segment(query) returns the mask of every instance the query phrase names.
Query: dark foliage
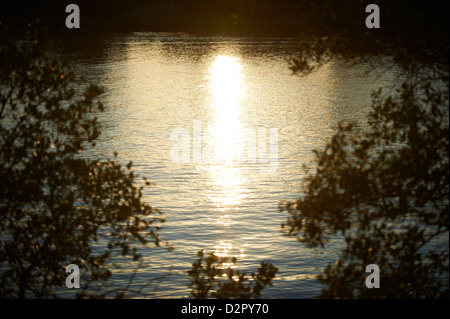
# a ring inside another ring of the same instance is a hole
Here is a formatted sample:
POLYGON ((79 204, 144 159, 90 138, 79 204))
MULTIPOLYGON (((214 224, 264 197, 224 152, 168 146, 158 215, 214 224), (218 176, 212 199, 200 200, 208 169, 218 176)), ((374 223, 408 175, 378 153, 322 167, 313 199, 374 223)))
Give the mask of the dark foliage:
POLYGON ((96 113, 103 110, 103 105, 97 100, 102 90, 95 85, 88 85, 77 75, 74 68, 51 57, 45 50, 45 44, 35 25, 29 24, 24 37, 19 40, 10 37, 12 33, 21 34, 0 24, 0 227, 0 296, 8 298, 48 297, 53 294, 52 288, 63 288, 66 277, 65 268, 68 264, 77 264, 85 277, 79 296, 105 296, 106 291, 92 292, 88 283, 105 282, 111 275, 111 258, 119 257, 133 263, 141 258, 138 248, 150 242, 159 245, 158 230, 163 219, 160 212, 142 201, 142 186, 138 185, 131 163, 125 167, 112 160, 103 160, 83 157, 83 150, 94 146, 99 134, 96 113))
POLYGON ((203 299, 209 298, 228 299, 241 299, 260 298, 262 290, 267 286, 271 286, 277 270, 272 264, 263 262, 259 268, 257 273, 252 273, 250 279, 246 274, 236 270, 232 267, 237 263, 237 258, 220 258, 212 253, 205 258, 203 251, 199 251, 198 254, 199 259, 192 264, 192 269, 187 273, 192 278, 191 282, 192 294, 194 298, 203 299))

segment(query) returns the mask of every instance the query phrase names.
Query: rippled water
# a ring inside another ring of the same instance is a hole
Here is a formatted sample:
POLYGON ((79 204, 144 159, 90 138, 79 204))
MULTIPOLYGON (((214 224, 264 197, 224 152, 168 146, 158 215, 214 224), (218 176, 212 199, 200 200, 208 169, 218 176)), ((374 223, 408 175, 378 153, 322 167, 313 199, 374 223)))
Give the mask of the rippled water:
MULTIPOLYGON (((302 165, 314 163, 312 149, 321 149, 329 139, 339 121, 364 121, 369 111, 371 91, 381 86, 390 87, 397 77, 395 69, 379 74, 366 74, 367 65, 345 65, 337 61, 304 78, 292 75, 288 68, 286 50, 292 46, 292 39, 199 37, 177 34, 136 33, 109 37, 100 44, 94 41, 91 46, 74 46, 75 50, 69 50, 87 78, 104 86, 106 111, 101 116, 103 137, 94 152, 96 156, 107 156, 117 151, 122 162, 133 161, 136 173, 149 179, 156 184, 146 191, 145 200, 165 213, 166 222, 161 233, 163 239, 175 245, 175 251, 150 248, 144 252, 146 265, 139 271, 133 286, 138 287, 156 278, 143 292, 151 298, 189 297, 188 278, 186 272, 194 261, 198 250, 213 251, 222 256, 238 256, 237 269, 249 272, 255 271, 261 261, 272 262, 279 270, 272 286, 263 292, 262 298, 311 298, 319 294, 322 287, 315 278, 329 262, 335 260, 339 242, 331 242, 326 250, 309 249, 299 244, 295 239, 282 235, 280 226, 287 216, 277 210, 281 200, 293 200, 301 196, 301 182, 305 174, 302 165)), ((112 277, 113 284, 123 284, 120 273, 112 277)))

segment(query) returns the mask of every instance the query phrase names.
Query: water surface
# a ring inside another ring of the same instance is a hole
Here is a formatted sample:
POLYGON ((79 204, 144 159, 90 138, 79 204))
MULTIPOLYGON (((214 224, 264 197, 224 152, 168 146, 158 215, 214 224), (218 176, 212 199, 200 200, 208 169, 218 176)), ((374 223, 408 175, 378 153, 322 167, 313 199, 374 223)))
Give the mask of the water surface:
MULTIPOLYGON (((154 185, 145 191, 145 201, 164 212, 166 221, 161 233, 162 238, 175 245, 174 251, 150 248, 144 251, 145 263, 132 285, 137 288, 152 282, 143 292, 146 296, 157 298, 189 297, 187 270, 196 259, 197 251, 214 252, 220 256, 238 257, 237 269, 248 273, 256 270, 261 261, 271 262, 279 269, 273 286, 264 290, 262 298, 313 298, 319 294, 322 287, 316 278, 326 265, 337 258, 340 241, 332 241, 326 250, 305 248, 293 238, 282 235, 280 226, 288 217, 277 209, 281 200, 293 200, 301 196, 301 182, 305 175, 302 165, 313 165, 313 149, 322 149, 340 121, 357 121, 364 126, 371 102, 371 91, 381 86, 392 87, 398 75, 395 68, 383 73, 367 73, 368 65, 348 65, 335 61, 306 77, 294 76, 288 68, 286 51, 293 43, 292 39, 262 38, 198 37, 181 34, 136 33, 109 37, 100 44, 89 47, 80 46, 70 53, 88 79, 105 87, 104 101, 107 110, 100 117, 103 135, 91 155, 106 157, 117 151, 124 164, 132 159, 136 173, 149 179, 154 185)), ((125 280, 120 272, 111 279, 114 284, 123 285, 125 280)), ((127 264, 121 272, 130 271, 127 264)))

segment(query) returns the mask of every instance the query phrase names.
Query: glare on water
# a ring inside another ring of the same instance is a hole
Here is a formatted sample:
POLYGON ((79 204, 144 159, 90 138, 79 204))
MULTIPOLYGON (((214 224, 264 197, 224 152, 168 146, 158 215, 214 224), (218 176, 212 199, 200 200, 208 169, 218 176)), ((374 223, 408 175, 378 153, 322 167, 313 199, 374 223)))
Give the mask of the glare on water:
MULTIPOLYGON (((233 217, 233 213, 239 211, 239 206, 244 198, 246 182, 241 171, 243 169, 240 163, 242 156, 241 152, 244 148, 237 146, 245 140, 241 120, 242 97, 245 93, 245 76, 240 59, 231 56, 217 55, 209 68, 210 75, 208 86, 211 92, 211 107, 214 111, 211 128, 207 131, 209 132, 207 143, 212 145, 213 156, 212 161, 203 163, 211 179, 210 183, 215 192, 211 194, 211 198, 217 207, 218 218, 217 223, 224 226, 224 237, 217 242, 214 248, 216 256, 223 257, 228 257, 233 247, 232 241, 228 238, 226 229, 230 226, 230 222, 233 217)), ((230 264, 224 264, 223 267, 234 266, 230 264)))

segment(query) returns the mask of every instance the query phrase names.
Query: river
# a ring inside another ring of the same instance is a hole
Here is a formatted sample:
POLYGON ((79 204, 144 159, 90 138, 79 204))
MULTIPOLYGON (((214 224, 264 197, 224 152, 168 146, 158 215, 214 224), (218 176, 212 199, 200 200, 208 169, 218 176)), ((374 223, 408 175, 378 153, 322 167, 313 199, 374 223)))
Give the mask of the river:
MULTIPOLYGON (((99 116, 102 133, 96 148, 90 151, 89 156, 107 157, 117 150, 121 162, 133 161, 135 172, 155 184, 145 190, 144 200, 164 213, 166 220, 160 236, 176 246, 174 251, 150 247, 144 251, 144 265, 139 269, 131 287, 138 289, 148 284, 142 292, 146 298, 184 298, 190 296, 188 270, 196 259, 198 251, 213 252, 220 256, 237 257, 236 269, 249 273, 256 270, 261 261, 273 263, 278 269, 273 285, 263 291, 262 298, 314 298, 323 289, 317 278, 328 263, 335 260, 341 247, 338 240, 330 242, 325 249, 311 249, 300 244, 296 239, 282 234, 280 226, 288 216, 277 209, 281 200, 293 200, 302 196, 302 181, 307 174, 303 168, 304 164, 314 168, 314 149, 322 149, 330 138, 340 121, 357 121, 363 128, 370 108, 372 91, 380 87, 391 89, 399 75, 396 68, 383 68, 383 72, 366 72, 383 59, 371 64, 346 64, 335 60, 306 77, 294 76, 288 67, 288 52, 295 40, 286 38, 206 37, 167 33, 134 33, 113 35, 97 40, 81 42, 65 40, 61 47, 89 81, 102 85, 105 90, 102 99, 106 111, 99 116)), ((127 263, 111 277, 111 283, 120 286, 126 284, 126 274, 132 271, 127 263)))

